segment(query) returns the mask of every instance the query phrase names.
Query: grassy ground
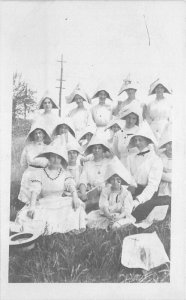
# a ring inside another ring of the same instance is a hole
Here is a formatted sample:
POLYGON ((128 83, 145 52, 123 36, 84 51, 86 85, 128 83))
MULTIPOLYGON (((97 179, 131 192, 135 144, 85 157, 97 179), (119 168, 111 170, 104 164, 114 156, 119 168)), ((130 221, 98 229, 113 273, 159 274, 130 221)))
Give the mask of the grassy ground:
MULTIPOLYGON (((169 282, 169 264, 165 264, 160 267, 144 273, 140 270, 134 269, 127 269, 121 265, 121 250, 124 237, 133 234, 156 231, 165 248, 167 254, 170 258, 170 215, 168 215, 164 221, 154 224, 146 230, 138 229, 131 225, 116 232, 112 231, 107 232, 102 230, 96 230, 90 229, 78 235, 70 233, 64 234, 54 234, 50 236, 44 236, 39 238, 34 249, 26 252, 10 249, 9 272, 9 282, 88 282, 126 282, 130 283, 135 282, 169 282)), ((11 203, 13 204, 18 195, 21 173, 19 164, 20 156, 23 147, 24 137, 18 137, 13 139, 12 150, 12 171, 11 194, 11 203)), ((15 218, 12 214, 11 219, 15 218)))

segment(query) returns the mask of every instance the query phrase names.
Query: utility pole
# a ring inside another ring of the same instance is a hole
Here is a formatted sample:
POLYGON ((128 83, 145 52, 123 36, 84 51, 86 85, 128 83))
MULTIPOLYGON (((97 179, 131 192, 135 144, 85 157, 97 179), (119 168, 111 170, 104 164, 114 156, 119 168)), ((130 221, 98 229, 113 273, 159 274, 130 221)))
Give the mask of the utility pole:
POLYGON ((59 88, 59 115, 61 118, 62 104, 62 90, 66 88, 63 88, 63 81, 66 81, 64 80, 63 79, 63 63, 65 63, 65 61, 63 61, 63 53, 61 56, 61 60, 56 61, 61 63, 60 74, 60 79, 56 79, 60 82, 60 86, 56 88, 59 88))

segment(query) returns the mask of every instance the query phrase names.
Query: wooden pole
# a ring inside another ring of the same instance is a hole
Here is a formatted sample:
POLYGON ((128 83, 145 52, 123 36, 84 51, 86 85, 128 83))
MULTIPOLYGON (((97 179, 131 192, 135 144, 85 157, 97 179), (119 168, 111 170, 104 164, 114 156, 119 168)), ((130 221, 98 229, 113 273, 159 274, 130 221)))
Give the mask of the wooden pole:
POLYGON ((61 118, 62 106, 62 90, 64 89, 63 86, 63 81, 66 81, 64 80, 63 79, 63 63, 66 61, 63 61, 63 53, 61 56, 61 60, 57 62, 60 62, 61 66, 60 71, 60 79, 57 80, 60 81, 60 86, 56 88, 59 88, 59 115, 61 118))

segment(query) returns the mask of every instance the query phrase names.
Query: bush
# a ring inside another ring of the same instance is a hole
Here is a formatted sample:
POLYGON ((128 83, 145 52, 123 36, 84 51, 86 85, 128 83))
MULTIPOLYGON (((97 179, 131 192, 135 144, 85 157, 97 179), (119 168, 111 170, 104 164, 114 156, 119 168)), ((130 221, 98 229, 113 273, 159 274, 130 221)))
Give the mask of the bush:
POLYGON ((12 137, 18 137, 27 135, 30 129, 31 125, 31 120, 17 119, 15 119, 17 120, 12 123, 12 137))

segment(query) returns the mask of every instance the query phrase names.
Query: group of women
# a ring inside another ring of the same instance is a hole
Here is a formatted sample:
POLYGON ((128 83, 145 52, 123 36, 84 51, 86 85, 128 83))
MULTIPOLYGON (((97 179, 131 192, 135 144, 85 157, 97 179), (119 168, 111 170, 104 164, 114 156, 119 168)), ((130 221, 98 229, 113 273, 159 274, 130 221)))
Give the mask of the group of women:
POLYGON ((135 97, 138 86, 137 82, 127 79, 122 84, 119 94, 126 92, 128 98, 117 105, 114 109, 106 102, 107 98, 112 101, 111 93, 106 87, 100 86, 93 95, 92 99, 99 98, 98 104, 87 109, 84 103, 89 101, 88 94, 78 85, 66 99, 68 104, 76 102, 77 107, 70 111, 66 117, 60 118, 53 113, 53 109, 59 109, 54 101, 48 97, 41 100, 38 108, 45 110, 34 119, 21 156, 21 165, 24 169, 18 198, 24 206, 18 211, 15 222, 20 226, 20 230, 50 234, 57 232, 63 233, 72 231, 77 233, 83 231, 88 227, 105 229, 122 227, 133 222, 139 222, 145 219, 155 206, 170 205, 171 201, 171 172, 172 150, 171 123, 171 105, 165 94, 171 92, 167 85, 159 79, 152 83, 150 87, 149 95, 155 94, 155 99, 144 105, 135 97))

